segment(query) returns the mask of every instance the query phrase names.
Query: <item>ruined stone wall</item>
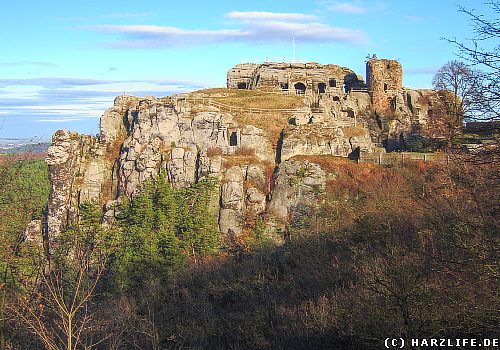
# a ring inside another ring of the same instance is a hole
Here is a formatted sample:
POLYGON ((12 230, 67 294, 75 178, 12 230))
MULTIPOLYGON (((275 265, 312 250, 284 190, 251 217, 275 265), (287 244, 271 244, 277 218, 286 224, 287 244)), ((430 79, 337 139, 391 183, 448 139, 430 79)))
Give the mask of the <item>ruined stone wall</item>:
POLYGON ((382 59, 370 59, 366 65, 367 86, 371 98, 372 104, 375 109, 386 110, 390 107, 390 102, 393 97, 402 93, 402 67, 400 63, 394 60, 382 59))
POLYGON ((242 88, 247 89, 252 86, 256 70, 261 66, 258 64, 239 64, 234 67, 228 71, 227 78, 227 88, 242 88))
POLYGON ((305 86, 305 92, 340 93, 344 93, 344 85, 347 92, 352 88, 365 88, 364 81, 351 70, 347 68, 331 64, 325 65, 314 63, 265 63, 263 64, 241 64, 237 65, 228 71, 227 82, 227 88, 252 89, 256 89, 268 91, 277 91, 288 90, 293 93, 303 89, 305 86), (303 88, 300 84, 304 84, 303 88))

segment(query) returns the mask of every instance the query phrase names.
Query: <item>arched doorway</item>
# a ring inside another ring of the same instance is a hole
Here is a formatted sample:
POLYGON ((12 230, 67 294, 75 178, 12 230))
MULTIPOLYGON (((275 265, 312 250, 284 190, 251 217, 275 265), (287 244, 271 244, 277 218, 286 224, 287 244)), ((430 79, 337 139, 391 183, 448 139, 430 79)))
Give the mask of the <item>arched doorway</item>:
POLYGON ((247 89, 247 84, 244 82, 240 82, 239 84, 238 82, 237 88, 240 89, 247 89))
POLYGON ((306 90, 306 87, 304 83, 299 82, 295 84, 294 83, 294 87, 297 94, 305 94, 306 90))
POLYGON ((324 83, 319 83, 318 86, 318 93, 321 94, 327 93, 326 92, 326 84, 324 83))

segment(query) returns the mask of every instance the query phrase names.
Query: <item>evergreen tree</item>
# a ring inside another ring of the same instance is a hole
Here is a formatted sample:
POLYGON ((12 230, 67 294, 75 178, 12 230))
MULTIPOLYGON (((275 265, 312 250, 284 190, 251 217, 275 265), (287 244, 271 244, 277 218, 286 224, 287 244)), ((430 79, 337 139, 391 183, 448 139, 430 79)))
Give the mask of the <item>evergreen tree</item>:
POLYGON ((152 181, 147 182, 135 197, 128 201, 124 201, 119 208, 118 222, 120 227, 119 244, 122 248, 120 253, 115 256, 114 270, 117 283, 120 288, 132 289, 136 286, 146 283, 157 283, 158 278, 163 278, 182 264, 183 259, 188 256, 198 259, 216 251, 218 243, 218 234, 217 223, 209 209, 211 194, 217 183, 213 180, 205 180, 189 188, 174 191, 166 175, 163 171, 152 181))

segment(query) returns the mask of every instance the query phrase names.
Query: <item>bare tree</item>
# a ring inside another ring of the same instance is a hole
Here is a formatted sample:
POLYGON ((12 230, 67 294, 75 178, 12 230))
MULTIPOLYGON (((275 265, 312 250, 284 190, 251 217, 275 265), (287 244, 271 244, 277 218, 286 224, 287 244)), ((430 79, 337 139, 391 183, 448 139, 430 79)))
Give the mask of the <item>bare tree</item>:
POLYGON ((463 62, 454 60, 447 63, 438 70, 433 80, 433 85, 436 90, 446 90, 452 93, 452 97, 449 101, 448 111, 451 117, 456 124, 460 124, 464 118, 470 114, 482 91, 482 73, 469 67, 463 62))
POLYGON ((16 292, 16 301, 9 309, 15 321, 27 327, 43 344, 48 350, 72 350, 93 348, 97 344, 104 340, 104 336, 99 336, 99 321, 95 316, 95 309, 92 301, 96 294, 96 289, 105 271, 110 252, 108 244, 103 237, 105 233, 100 224, 100 217, 90 211, 96 206, 89 206, 86 212, 91 214, 83 217, 78 226, 62 233, 54 244, 50 260, 41 244, 35 244, 31 253, 33 259, 30 267, 31 275, 25 276, 21 274, 19 278, 20 284, 16 292))
POLYGON ((491 8, 494 18, 489 18, 482 14, 478 14, 476 10, 459 7, 460 12, 466 14, 471 22, 475 36, 471 41, 466 43, 460 42, 455 39, 445 39, 457 47, 459 51, 459 56, 467 62, 470 66, 478 68, 486 72, 482 81, 482 99, 476 103, 474 113, 470 116, 482 120, 491 120, 500 118, 500 9, 500 0, 491 0, 485 3, 491 8))
POLYGON ((442 100, 442 107, 440 111, 442 120, 445 121, 445 131, 449 138, 449 141, 453 141, 462 128, 463 121, 468 119, 472 115, 476 105, 482 98, 482 93, 483 89, 482 84, 482 73, 467 66, 464 62, 456 61, 450 61, 438 70, 433 80, 434 87, 438 92, 442 100))
MULTIPOLYGON (((92 332, 93 324, 92 312, 89 311, 88 305, 105 267, 101 265, 90 277, 85 268, 81 267, 76 275, 76 280, 74 286, 68 287, 61 272, 45 274, 41 274, 42 284, 38 287, 25 285, 26 292, 19 294, 16 306, 11 308, 15 316, 27 326, 29 330, 37 336, 48 350, 72 350, 89 348, 89 341, 83 337, 92 332)), ((90 346, 94 346, 96 342, 92 341, 90 346)))

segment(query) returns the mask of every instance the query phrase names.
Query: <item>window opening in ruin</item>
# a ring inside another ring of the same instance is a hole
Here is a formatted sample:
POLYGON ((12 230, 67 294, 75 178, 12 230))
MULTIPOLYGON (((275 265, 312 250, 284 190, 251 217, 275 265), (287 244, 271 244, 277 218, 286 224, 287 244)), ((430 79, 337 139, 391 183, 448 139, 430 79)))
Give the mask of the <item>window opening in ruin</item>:
POLYGON ((393 111, 395 111, 397 107, 397 100, 395 96, 394 98, 390 100, 390 106, 393 111))
POLYGON ((288 91, 289 87, 288 83, 284 83, 282 84, 281 85, 283 91, 288 91))
POLYGON ((384 87, 384 92, 387 92, 388 88, 388 86, 385 82, 384 87))
POLYGON ((306 90, 306 88, 305 84, 299 82, 293 85, 295 89, 297 94, 305 94, 306 90))
POLYGON ((329 82, 329 86, 335 88, 336 86, 336 80, 334 79, 330 79, 329 82))
POLYGON ((318 86, 318 93, 322 94, 326 93, 326 84, 324 83, 319 83, 318 86))
POLYGON ((340 102, 340 97, 338 96, 334 96, 333 99, 334 102, 340 102))
POLYGON ((230 138, 229 140, 230 146, 237 146, 238 144, 238 140, 237 133, 238 132, 234 131, 230 134, 230 138))
POLYGON ((238 83, 237 88, 240 89, 247 89, 247 84, 243 82, 239 82, 241 83, 238 83))

